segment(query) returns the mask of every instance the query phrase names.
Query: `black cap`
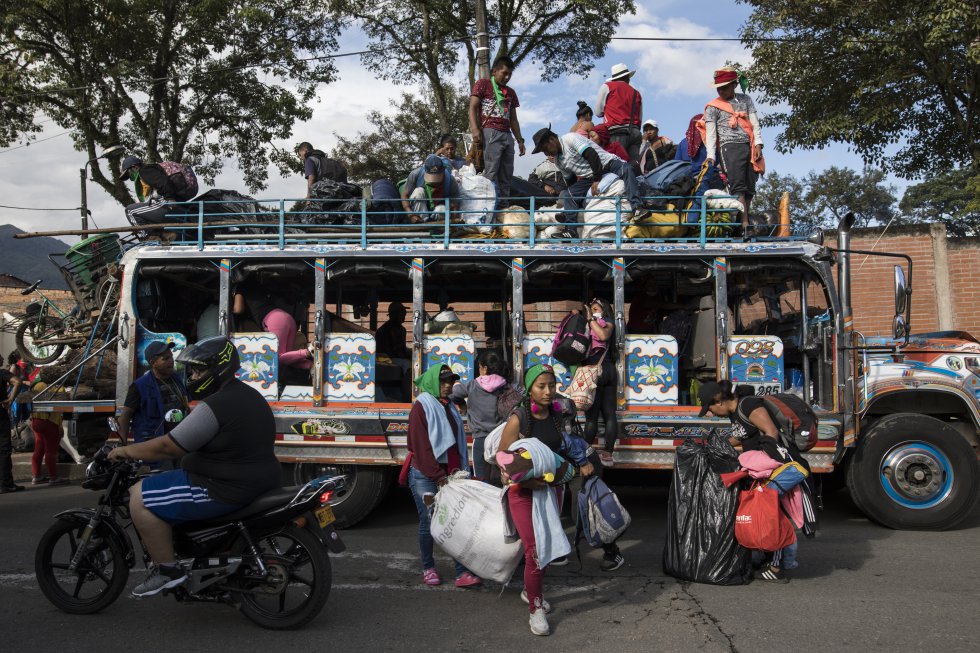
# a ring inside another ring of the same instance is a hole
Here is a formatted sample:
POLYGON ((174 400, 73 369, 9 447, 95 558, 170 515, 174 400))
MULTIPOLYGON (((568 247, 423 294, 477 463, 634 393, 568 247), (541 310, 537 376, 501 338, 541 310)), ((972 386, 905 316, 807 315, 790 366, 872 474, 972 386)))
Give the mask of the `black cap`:
POLYGON ((532 139, 534 143, 535 147, 532 151, 532 154, 541 152, 541 145, 552 136, 558 137, 550 128, 550 126, 545 128, 540 129, 534 134, 532 139))
POLYGON ((124 179, 127 177, 129 169, 135 166, 143 166, 143 160, 138 157, 130 155, 123 160, 121 170, 120 179, 124 179))
POLYGON ((149 361, 153 358, 162 355, 167 351, 175 348, 176 344, 172 341, 168 342, 167 341, 157 340, 148 344, 144 350, 144 354, 147 361, 149 361))
POLYGON ((701 406, 699 416, 703 416, 708 412, 710 404, 714 403, 715 397, 721 394, 722 390, 721 386, 716 382, 709 382, 700 386, 698 393, 699 402, 701 406))
POLYGON ((454 373, 448 366, 444 366, 441 370, 439 376, 439 381, 456 381, 460 380, 460 376, 454 373))

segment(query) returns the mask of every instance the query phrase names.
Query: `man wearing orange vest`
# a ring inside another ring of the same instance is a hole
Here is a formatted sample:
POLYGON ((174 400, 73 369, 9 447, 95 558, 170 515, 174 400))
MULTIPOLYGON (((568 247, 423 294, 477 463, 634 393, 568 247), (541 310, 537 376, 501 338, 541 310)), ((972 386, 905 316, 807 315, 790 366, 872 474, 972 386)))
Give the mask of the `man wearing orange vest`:
POLYGON ((714 72, 714 85, 719 96, 706 105, 703 118, 705 126, 706 163, 714 163, 716 155, 726 176, 729 193, 738 197, 743 206, 741 217, 743 228, 747 234, 749 207, 753 196, 758 175, 764 173, 764 161, 762 157, 763 142, 756 107, 748 95, 734 92, 739 80, 739 73, 732 67, 726 66, 714 72))
POLYGON ((611 141, 620 143, 627 152, 630 164, 638 164, 642 135, 640 126, 642 122, 642 98, 640 93, 630 85, 629 80, 636 73, 620 62, 611 68, 611 77, 600 87, 595 106, 595 115, 603 118, 603 123, 607 125, 611 141))

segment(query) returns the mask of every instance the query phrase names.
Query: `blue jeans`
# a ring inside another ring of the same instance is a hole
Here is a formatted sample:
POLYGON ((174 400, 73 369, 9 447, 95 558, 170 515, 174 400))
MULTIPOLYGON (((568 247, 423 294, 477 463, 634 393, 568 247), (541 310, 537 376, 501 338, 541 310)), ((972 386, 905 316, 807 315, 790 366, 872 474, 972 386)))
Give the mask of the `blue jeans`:
MULTIPOLYGON (((434 568, 435 564, 433 552, 434 540, 430 532, 430 523, 429 510, 422 499, 425 494, 435 494, 438 488, 436 483, 412 466, 409 475, 409 485, 419 516, 419 545, 423 570, 434 568)), ((454 560, 456 576, 468 571, 462 564, 454 560)))
POLYGON ((473 437, 472 452, 473 463, 472 468, 472 478, 486 482, 489 478, 490 468, 484 457, 484 446, 487 436, 473 437))
POLYGON ((640 195, 639 186, 635 172, 629 163, 625 162, 618 158, 614 157, 605 167, 605 171, 614 173, 621 178, 625 187, 625 195, 629 200, 634 211, 643 208, 643 203, 640 195))

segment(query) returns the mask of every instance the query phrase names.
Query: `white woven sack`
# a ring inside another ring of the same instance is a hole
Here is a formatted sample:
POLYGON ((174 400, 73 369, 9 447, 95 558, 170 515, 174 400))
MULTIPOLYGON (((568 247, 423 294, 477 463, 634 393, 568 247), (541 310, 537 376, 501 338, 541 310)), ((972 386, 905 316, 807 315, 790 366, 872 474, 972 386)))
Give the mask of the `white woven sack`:
MULTIPOLYGON (((627 199, 601 199, 593 198, 590 189, 582 216, 581 238, 586 239, 615 238, 616 232, 616 206, 618 201, 621 208, 621 225, 626 226, 631 218, 631 205, 627 199)), ((615 175, 607 173, 600 182, 600 196, 621 197, 625 191, 625 185, 621 179, 615 175)))
POLYGON ((506 584, 511 579, 523 554, 522 542, 507 543, 504 538, 504 516, 500 489, 486 483, 453 476, 436 494, 430 521, 430 532, 437 544, 448 554, 465 566, 478 577, 506 584))

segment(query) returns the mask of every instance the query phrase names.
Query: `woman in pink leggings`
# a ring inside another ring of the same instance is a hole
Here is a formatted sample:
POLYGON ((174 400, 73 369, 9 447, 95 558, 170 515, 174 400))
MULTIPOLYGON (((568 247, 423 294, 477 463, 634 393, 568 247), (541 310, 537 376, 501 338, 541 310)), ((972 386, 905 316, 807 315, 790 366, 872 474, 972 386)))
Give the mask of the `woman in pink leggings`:
POLYGON ((248 281, 240 285, 234 297, 233 313, 238 316, 249 317, 266 331, 275 335, 279 343, 279 360, 281 364, 308 371, 312 366, 312 357, 309 349, 293 350, 298 328, 295 319, 287 312, 275 306, 272 297, 262 286, 253 281, 248 281))
MULTIPOLYGON (((502 433, 498 451, 505 451, 520 438, 536 438, 553 451, 558 452, 563 443, 560 410, 554 403, 557 397, 556 378, 550 365, 535 365, 525 373, 525 399, 514 409, 502 433)), ((524 591, 521 596, 529 606, 530 615, 529 624, 534 635, 548 635, 551 631, 545 614, 552 608, 542 595, 545 569, 539 566, 533 523, 533 495, 535 490, 547 486, 543 480, 531 479, 510 487, 506 495, 511 517, 525 550, 524 591)), ((580 468, 581 475, 587 476, 593 473, 593 466, 587 463, 580 468)), ((566 537, 562 532, 553 537, 566 537)), ((562 486, 554 489, 560 494, 562 486)))
MULTIPOLYGON (((34 451, 31 459, 32 475, 32 485, 61 485, 66 484, 70 481, 58 477, 57 463, 60 441, 63 435, 61 415, 55 413, 47 414, 33 413, 31 421, 31 426, 35 439, 34 451), (46 467, 47 475, 42 474, 42 461, 46 467)), ((45 384, 39 382, 34 388, 35 393, 44 389, 45 384)))

